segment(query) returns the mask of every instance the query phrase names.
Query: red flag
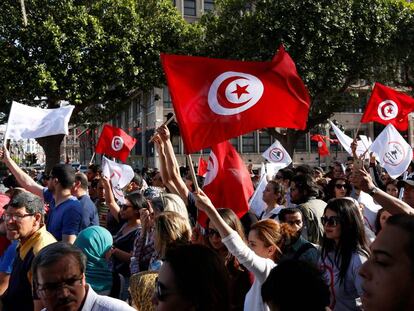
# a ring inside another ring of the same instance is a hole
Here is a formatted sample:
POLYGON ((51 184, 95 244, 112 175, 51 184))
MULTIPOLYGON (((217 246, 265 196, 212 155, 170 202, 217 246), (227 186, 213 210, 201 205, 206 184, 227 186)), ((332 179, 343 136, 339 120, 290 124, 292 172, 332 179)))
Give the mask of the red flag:
POLYGON ((200 156, 199 159, 198 164, 198 168, 197 175, 205 177, 206 172, 207 174, 208 168, 208 164, 206 160, 200 156))
POLYGON ((311 138, 312 141, 316 141, 318 144, 318 152, 320 156, 326 156, 330 155, 329 149, 327 147, 325 139, 327 138, 326 136, 318 135, 312 135, 311 138))
POLYGON ((405 94, 392 89, 379 83, 375 83, 373 91, 364 112, 361 122, 362 123, 373 121, 386 125, 391 124, 400 131, 404 131, 408 129, 408 114, 414 110, 414 98, 411 97, 405 94))
MULTIPOLYGON (((243 216, 249 209, 248 201, 254 191, 250 175, 242 159, 232 145, 226 141, 214 146, 213 145, 208 162, 208 171, 205 178, 203 190, 210 199, 216 208, 230 208, 236 213, 239 218, 243 216)), ((205 225, 206 216, 200 212, 198 221, 201 225, 205 225)))
POLYGON ((247 62, 197 57, 161 54, 161 58, 170 91, 175 112, 187 153, 192 153, 259 128, 274 127, 305 129, 310 105, 309 94, 297 73, 295 64, 282 46, 272 62, 247 62))
POLYGON ((105 154, 110 157, 114 157, 119 159, 123 162, 125 162, 131 150, 134 146, 137 140, 125 133, 122 129, 118 128, 105 124, 102 131, 95 149, 95 152, 101 154, 105 154))

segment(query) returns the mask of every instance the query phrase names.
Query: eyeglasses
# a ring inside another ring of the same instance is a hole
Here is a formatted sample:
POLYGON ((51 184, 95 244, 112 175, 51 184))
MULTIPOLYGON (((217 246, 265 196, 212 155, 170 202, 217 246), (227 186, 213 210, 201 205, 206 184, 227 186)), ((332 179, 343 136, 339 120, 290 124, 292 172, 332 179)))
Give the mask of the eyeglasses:
POLYGON ((346 184, 335 184, 335 188, 338 189, 345 189, 346 188, 346 184))
POLYGON ((336 216, 333 216, 329 217, 323 216, 322 218, 321 216, 321 221, 322 225, 326 225, 332 227, 336 227, 340 222, 340 217, 336 216))
POLYGON ((221 237, 218 231, 214 229, 206 229, 205 234, 209 237, 213 237, 215 234, 215 236, 220 238, 221 237))
POLYGON ((34 215, 34 213, 24 214, 25 215, 13 214, 8 214, 6 213, 2 215, 2 219, 7 222, 8 221, 12 220, 13 221, 17 221, 19 222, 23 220, 23 218, 34 215))
POLYGON ((60 290, 64 288, 69 288, 67 289, 72 290, 77 286, 82 285, 83 275, 80 276, 78 276, 71 278, 67 279, 61 282, 55 283, 47 283, 42 285, 42 284, 37 283, 37 290, 39 294, 39 295, 43 295, 45 297, 50 297, 56 295, 56 293, 60 290))
POLYGON ((168 297, 166 296, 177 294, 177 292, 176 291, 168 290, 165 285, 160 282, 159 282, 158 278, 156 278, 155 283, 155 295, 157 299, 157 300, 162 301, 166 301, 164 300, 168 297))
POLYGON ((120 206, 122 207, 121 208, 124 210, 128 209, 129 207, 133 208, 133 206, 131 205, 124 204, 120 206))

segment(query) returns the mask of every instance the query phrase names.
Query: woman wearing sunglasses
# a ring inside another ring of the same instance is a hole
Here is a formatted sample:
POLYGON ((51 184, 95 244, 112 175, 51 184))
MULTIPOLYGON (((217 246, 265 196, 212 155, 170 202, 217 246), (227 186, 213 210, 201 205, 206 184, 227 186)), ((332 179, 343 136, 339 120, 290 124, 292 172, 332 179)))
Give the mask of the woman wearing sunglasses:
POLYGON ((256 311, 269 310, 269 308, 263 301, 261 297, 261 286, 266 279, 272 269, 280 259, 285 242, 293 236, 294 232, 292 228, 286 224, 280 224, 271 219, 267 219, 257 222, 252 226, 248 236, 248 241, 250 248, 244 242, 241 236, 226 223, 215 208, 209 198, 201 191, 195 195, 196 197, 196 207, 206 213, 210 220, 210 228, 212 223, 220 235, 223 243, 232 255, 236 257, 238 261, 252 273, 255 277, 254 281, 244 300, 244 311, 256 311))
MULTIPOLYGON (((207 218, 205 234, 205 244, 219 255, 225 263, 229 278, 230 286, 229 290, 231 307, 228 309, 234 311, 239 310, 243 310, 244 299, 251 286, 250 274, 246 268, 240 264, 238 260, 231 254, 223 243, 221 237, 214 224, 209 221, 211 220, 207 218)), ((226 224, 239 234, 239 235, 245 242, 245 237, 243 227, 236 214, 230 209, 221 208, 216 210, 226 224)))
POLYGON ((326 190, 327 200, 328 200, 332 198, 342 198, 350 195, 352 188, 351 184, 344 178, 335 178, 331 180, 330 180, 327 186, 326 190))
POLYGON ((364 225, 361 218, 359 209, 355 204, 352 199, 344 198, 330 200, 325 208, 324 215, 321 219, 324 229, 324 234, 321 245, 321 267, 331 292, 331 304, 330 306, 332 310, 361 310, 361 302, 360 297, 362 294, 361 284, 362 280, 358 273, 361 266, 367 259, 369 255, 369 251, 368 244, 364 229, 364 225))

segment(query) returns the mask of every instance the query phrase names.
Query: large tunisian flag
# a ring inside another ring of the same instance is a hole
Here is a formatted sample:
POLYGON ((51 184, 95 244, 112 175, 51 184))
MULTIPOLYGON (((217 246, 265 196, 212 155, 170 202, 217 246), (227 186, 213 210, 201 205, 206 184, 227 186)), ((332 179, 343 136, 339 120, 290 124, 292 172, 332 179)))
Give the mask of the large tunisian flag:
POLYGON ((192 153, 259 128, 277 127, 305 129, 310 105, 310 100, 308 92, 297 73, 295 64, 282 46, 272 61, 268 62, 247 62, 197 57, 161 54, 161 58, 170 91, 175 112, 187 153, 192 153))
POLYGON ((125 162, 131 150, 136 143, 136 139, 125 133, 122 129, 118 128, 105 124, 102 131, 95 149, 95 152, 101 154, 105 154, 108 156, 117 158, 124 162, 125 162))
MULTIPOLYGON (((243 161, 235 149, 227 140, 221 143, 213 146, 208 161, 208 170, 204 182, 203 190, 210 199, 216 208, 231 208, 236 214, 240 218, 247 212, 249 207, 248 202, 254 191, 250 175, 243 161)), ((204 213, 200 212, 198 222, 204 226, 206 218, 204 213)))
POLYGON ((375 83, 374 88, 360 123, 363 123, 373 121, 386 125, 391 124, 400 131, 404 131, 408 129, 408 114, 414 110, 414 98, 411 97, 405 94, 392 89, 379 83, 375 83))

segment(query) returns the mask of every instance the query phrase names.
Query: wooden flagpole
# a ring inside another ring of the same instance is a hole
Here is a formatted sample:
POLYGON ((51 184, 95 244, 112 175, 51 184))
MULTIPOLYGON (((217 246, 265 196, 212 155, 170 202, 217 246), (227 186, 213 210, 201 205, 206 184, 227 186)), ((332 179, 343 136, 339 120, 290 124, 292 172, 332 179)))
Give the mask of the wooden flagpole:
POLYGON ((194 169, 192 160, 191 155, 187 154, 186 157, 187 161, 189 164, 190 172, 193 182, 196 194, 197 193, 198 193, 200 189, 199 188, 197 181, 196 175, 194 169))
MULTIPOLYGON (((173 120, 175 116, 174 113, 168 120, 164 122, 161 126, 165 125, 166 126, 173 121, 173 120)), ((156 137, 157 133, 153 133, 155 134, 150 138, 149 142, 153 142, 154 138, 156 137)))

